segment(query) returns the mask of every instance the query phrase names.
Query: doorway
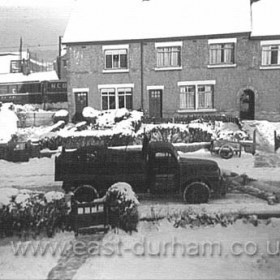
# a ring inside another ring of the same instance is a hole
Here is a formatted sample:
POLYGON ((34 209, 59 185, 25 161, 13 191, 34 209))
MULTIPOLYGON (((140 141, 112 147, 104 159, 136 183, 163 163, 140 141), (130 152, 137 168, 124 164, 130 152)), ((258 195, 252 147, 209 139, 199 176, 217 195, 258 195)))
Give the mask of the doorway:
POLYGON ((160 89, 155 89, 157 90, 149 90, 149 113, 150 117, 155 118, 162 118, 162 92, 164 92, 160 89))
POLYGON ((82 92, 75 92, 75 111, 74 120, 77 121, 81 121, 83 119, 82 116, 83 109, 88 106, 88 92, 80 91, 82 92))
POLYGON ((240 119, 245 120, 254 120, 255 116, 255 95, 253 91, 249 89, 245 89, 240 97, 240 119))

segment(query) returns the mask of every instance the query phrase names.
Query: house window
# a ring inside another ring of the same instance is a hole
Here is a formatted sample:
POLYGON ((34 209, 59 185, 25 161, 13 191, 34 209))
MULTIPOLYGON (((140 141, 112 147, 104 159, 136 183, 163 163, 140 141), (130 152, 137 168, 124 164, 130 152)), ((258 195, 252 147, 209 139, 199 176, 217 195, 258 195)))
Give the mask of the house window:
POLYGON ((263 45, 262 48, 262 66, 275 66, 280 65, 280 45, 263 45))
POLYGON ((115 89, 103 89, 101 90, 102 104, 102 110, 116 109, 116 96, 115 89))
POLYGON ((195 109, 195 86, 183 86, 185 87, 180 87, 180 109, 195 109))
POLYGON ((102 106, 102 110, 116 109, 121 108, 126 108, 130 110, 132 109, 132 88, 102 88, 101 91, 102 106))
POLYGON ((118 104, 119 108, 126 108, 131 110, 132 108, 132 89, 130 88, 121 88, 119 89, 118 90, 118 104))
POLYGON ((127 69, 128 67, 128 60, 127 58, 128 54, 128 50, 126 49, 115 49, 111 50, 105 50, 105 69, 109 70, 122 69, 127 69))
POLYGON ((210 65, 217 65, 230 64, 234 64, 235 62, 235 44, 233 43, 219 43, 215 44, 210 44, 209 47, 210 65))
POLYGON ((171 67, 180 67, 181 65, 181 47, 179 46, 174 46, 170 47, 166 46, 167 47, 157 47, 157 66, 158 68, 171 67))
POLYGON ((209 85, 198 85, 197 88, 197 96, 198 104, 197 108, 200 109, 213 109, 213 86, 209 85))
POLYGON ((212 83, 210 84, 193 84, 193 85, 188 83, 188 85, 181 85, 180 88, 180 109, 183 110, 202 110, 213 109, 214 107, 213 101, 214 97, 214 87, 212 83))

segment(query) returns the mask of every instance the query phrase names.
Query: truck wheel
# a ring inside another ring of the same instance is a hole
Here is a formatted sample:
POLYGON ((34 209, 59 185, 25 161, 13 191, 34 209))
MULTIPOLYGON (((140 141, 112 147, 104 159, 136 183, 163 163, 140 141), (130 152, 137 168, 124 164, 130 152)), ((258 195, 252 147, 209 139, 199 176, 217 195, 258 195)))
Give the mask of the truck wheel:
POLYGON ((185 187, 183 194, 184 201, 185 201, 190 204, 194 204, 207 203, 209 199, 210 195, 210 191, 208 185, 202 182, 197 181, 189 184, 185 187))
POLYGON ((92 202, 94 199, 99 198, 99 195, 97 190, 91 185, 79 185, 74 192, 74 197, 76 201, 80 203, 83 202, 92 202))
POLYGON ((224 144, 226 145, 223 145, 220 149, 219 153, 222 158, 227 159, 233 158, 232 157, 234 153, 233 149, 230 145, 224 144))

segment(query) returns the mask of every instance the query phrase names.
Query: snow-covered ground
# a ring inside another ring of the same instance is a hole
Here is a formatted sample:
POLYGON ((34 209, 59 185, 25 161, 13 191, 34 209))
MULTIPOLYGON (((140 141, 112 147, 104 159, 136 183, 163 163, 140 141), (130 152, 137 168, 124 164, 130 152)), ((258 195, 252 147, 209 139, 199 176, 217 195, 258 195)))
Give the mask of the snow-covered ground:
POLYGON ((268 226, 264 221, 256 227, 251 224, 245 224, 241 221, 226 228, 220 226, 210 227, 201 227, 193 229, 175 228, 166 219, 155 223, 141 222, 138 228, 138 232, 130 235, 121 232, 118 234, 110 233, 103 239, 103 244, 114 244, 121 241, 123 250, 116 251, 110 256, 103 254, 89 258, 86 262, 77 272, 74 279, 274 279, 280 276, 279 255, 272 256, 271 252, 277 252, 277 242, 279 238, 280 219, 273 219, 268 226), (207 242, 218 243, 222 251, 220 256, 217 249, 212 256, 209 250, 203 251, 203 245, 207 242), (193 250, 186 249, 184 256, 183 246, 193 250), (270 245, 270 252, 267 247, 268 241, 270 245), (196 245, 200 248, 196 251, 196 245), (256 247, 257 252, 253 254, 256 247))

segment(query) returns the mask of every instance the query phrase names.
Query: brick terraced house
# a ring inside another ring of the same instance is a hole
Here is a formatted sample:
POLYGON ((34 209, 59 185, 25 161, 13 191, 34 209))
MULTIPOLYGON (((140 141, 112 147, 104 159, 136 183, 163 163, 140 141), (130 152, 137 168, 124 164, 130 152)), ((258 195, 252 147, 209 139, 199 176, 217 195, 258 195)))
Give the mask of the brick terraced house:
POLYGON ((106 110, 125 107, 129 109, 141 109, 151 117, 164 117, 183 116, 187 114, 210 114, 225 113, 247 119, 259 119, 280 120, 280 29, 277 23, 279 0, 132 0, 79 0, 70 19, 62 41, 66 45, 68 58, 67 65, 68 97, 70 114, 80 113, 85 106, 106 110))

